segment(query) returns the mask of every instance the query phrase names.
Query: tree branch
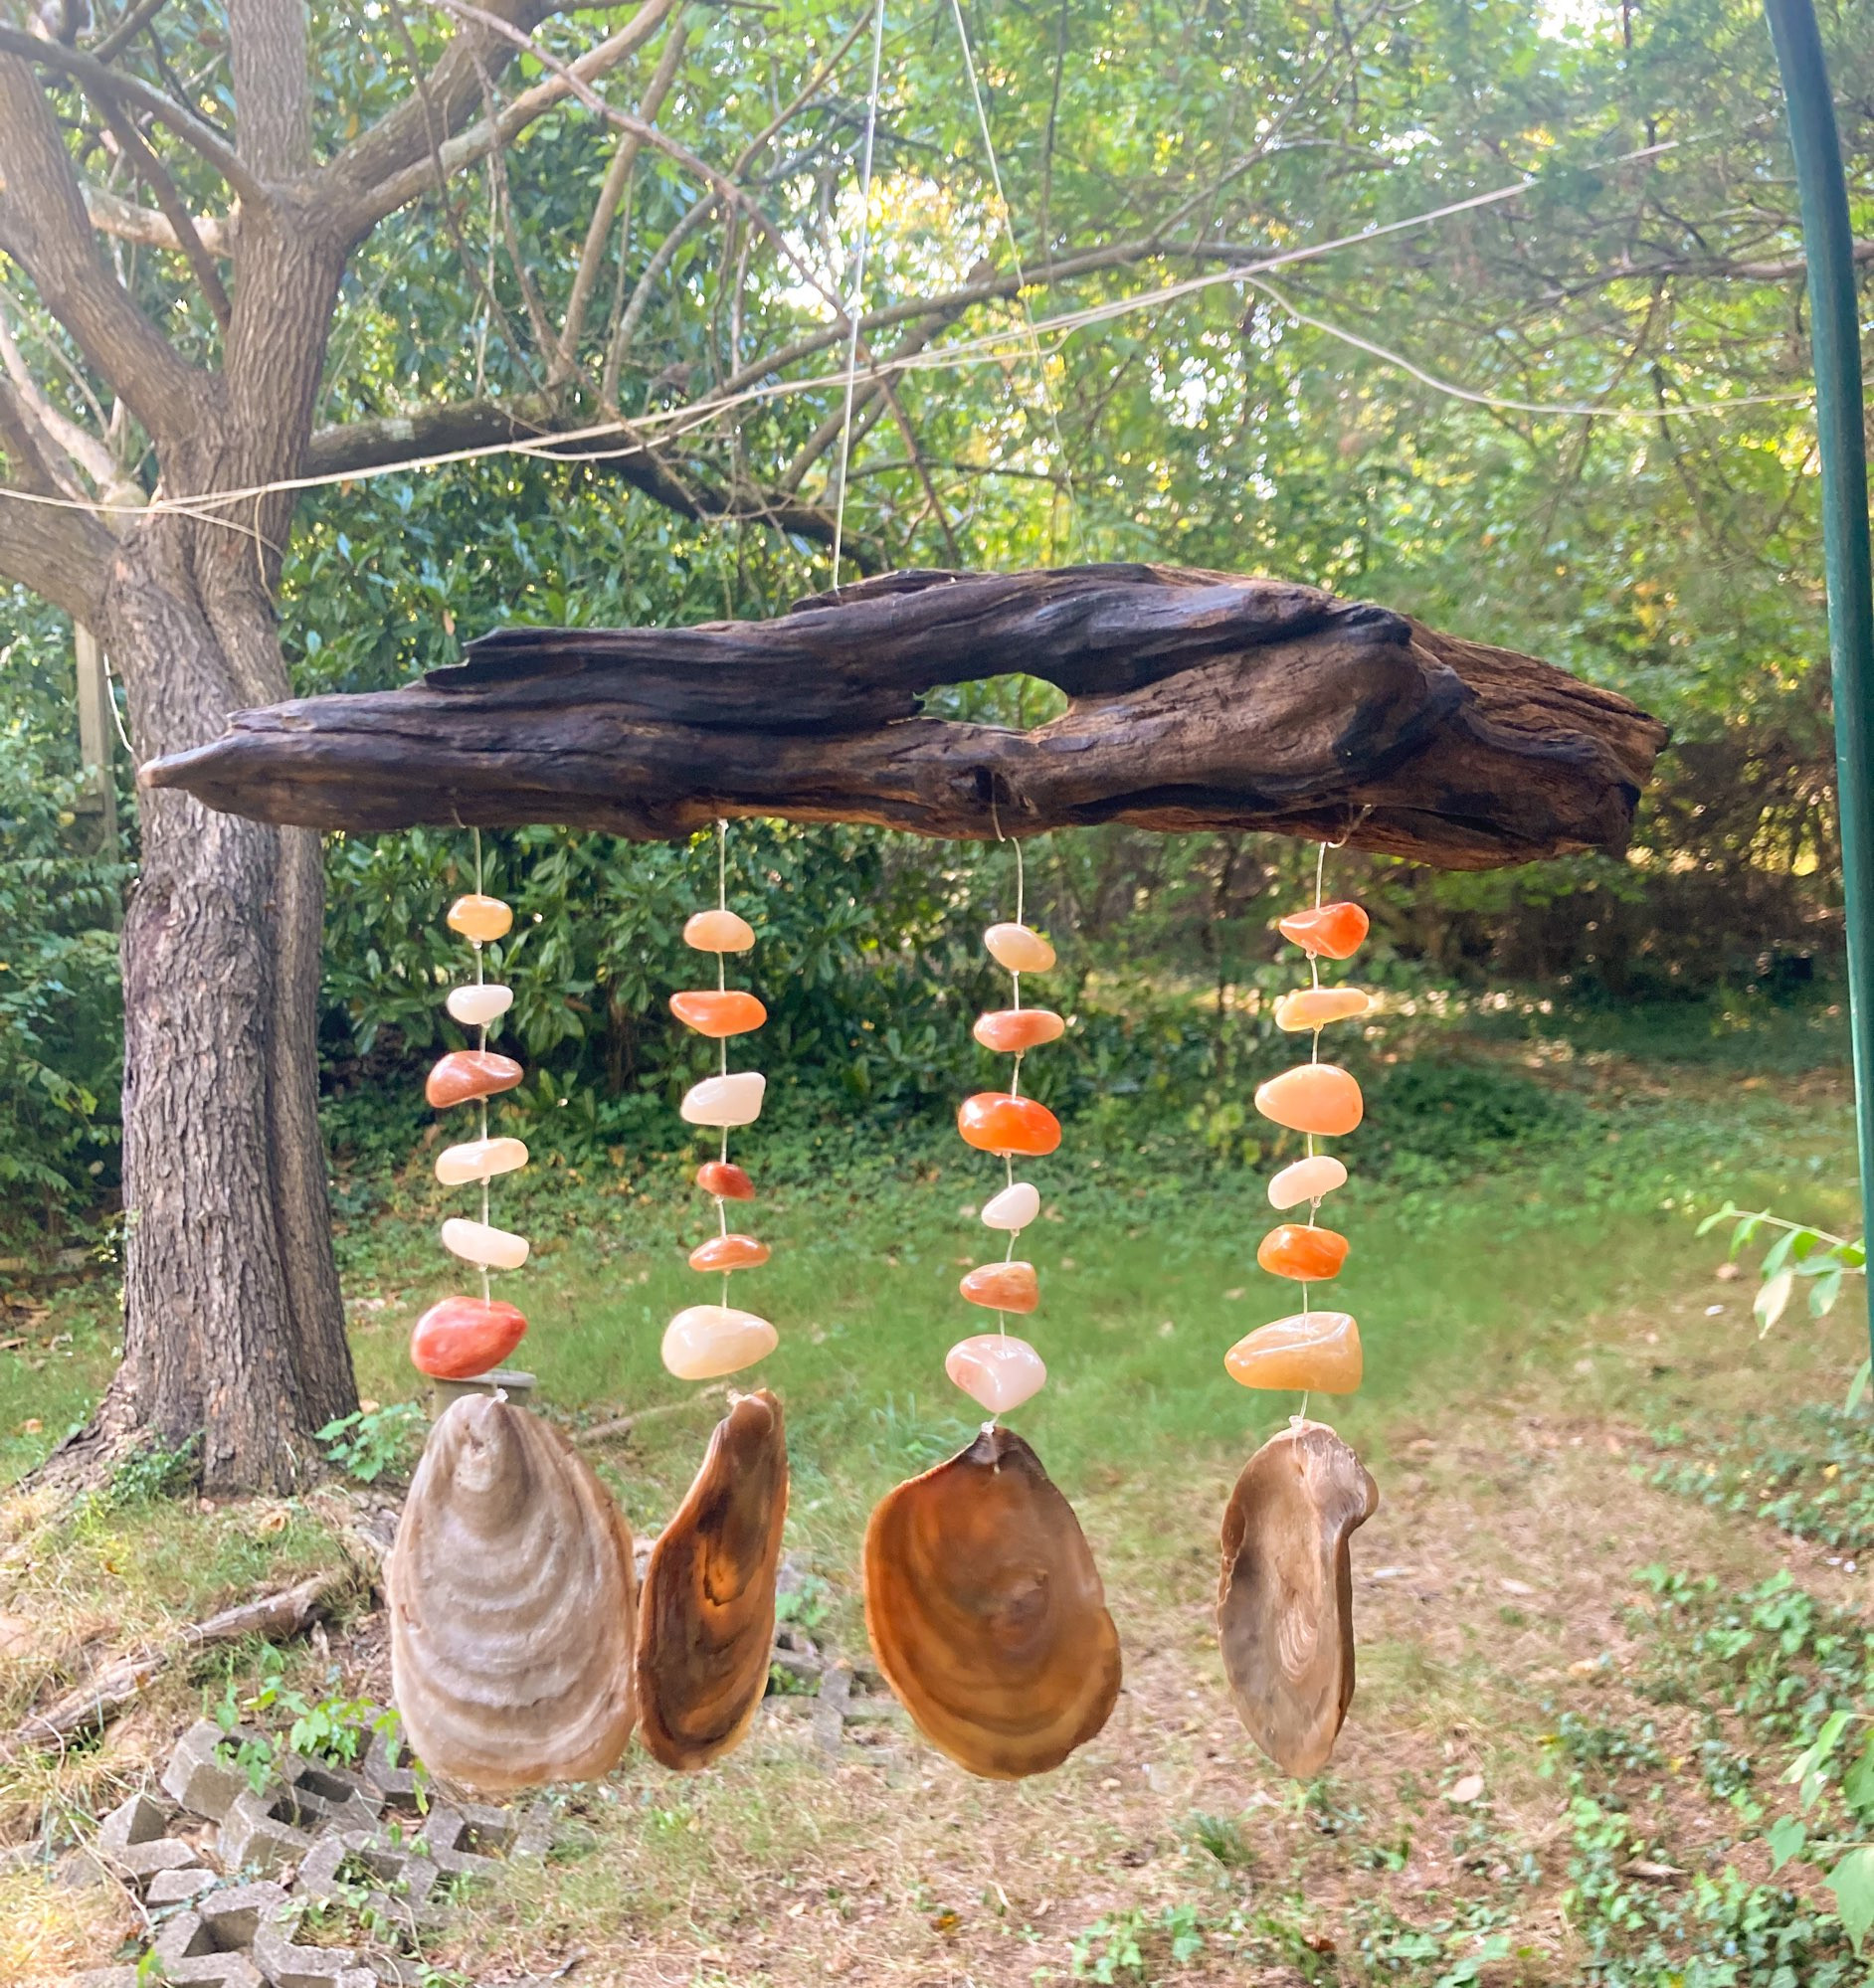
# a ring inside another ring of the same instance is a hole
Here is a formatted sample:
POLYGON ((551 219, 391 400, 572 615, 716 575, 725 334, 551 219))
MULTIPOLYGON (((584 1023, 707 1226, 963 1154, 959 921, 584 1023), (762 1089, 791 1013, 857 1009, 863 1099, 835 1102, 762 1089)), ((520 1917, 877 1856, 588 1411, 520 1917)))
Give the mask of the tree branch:
POLYGON ((220 329, 226 333, 232 317, 232 305, 216 265, 196 231, 192 218, 171 176, 115 96, 100 89, 94 95, 95 105, 137 176, 149 187, 162 215, 195 275, 220 329))
MULTIPOLYGON (((93 229, 126 242, 176 253, 185 253, 182 242, 166 215, 125 199, 105 188, 84 181, 80 190, 93 229)), ((206 215, 190 217, 196 238, 211 256, 232 257, 234 220, 206 215)))
POLYGON ((0 53, 60 70, 96 101, 97 91, 113 92, 150 113, 217 169, 243 201, 258 208, 269 203, 265 189, 244 166, 239 156, 210 127, 172 99, 136 78, 111 69, 87 54, 0 25, 0 53))
POLYGON ((302 177, 311 164, 310 102, 307 82, 307 11, 302 0, 228 0, 229 40, 239 154, 262 181, 286 182, 302 177))
POLYGON ((30 416, 9 381, 0 381, 0 445, 12 473, 11 483, 0 483, 0 576, 31 590, 79 620, 94 626, 99 617, 109 563, 116 549, 116 538, 90 512, 33 500, 59 496, 57 482, 35 437, 30 416))
POLYGON ((144 316, 97 250, 70 156, 45 97, 25 62, 0 53, 0 244, 28 270, 47 308, 61 321, 152 435, 173 434, 197 408, 204 377, 182 359, 144 316))

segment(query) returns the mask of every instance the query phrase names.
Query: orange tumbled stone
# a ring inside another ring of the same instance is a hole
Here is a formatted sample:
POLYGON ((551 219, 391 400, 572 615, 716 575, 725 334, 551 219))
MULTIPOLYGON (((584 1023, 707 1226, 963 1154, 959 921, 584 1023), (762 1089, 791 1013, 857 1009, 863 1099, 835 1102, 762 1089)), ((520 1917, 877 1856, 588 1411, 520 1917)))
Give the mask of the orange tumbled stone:
POLYGON ((970 1271, 960 1281, 960 1293, 971 1303, 998 1311, 1022 1314, 1032 1313, 1038 1305, 1038 1280, 1033 1265, 1021 1259, 982 1265, 970 1271))
POLYGON ((704 1192, 721 1199, 751 1201, 756 1198, 756 1190, 751 1177, 741 1167, 724 1161, 711 1161, 702 1164, 697 1170, 696 1184, 704 1192))
POLYGON ((439 1109, 503 1093, 519 1085, 524 1074, 520 1064, 500 1054, 482 1050, 458 1050, 445 1055, 432 1069, 426 1082, 426 1097, 431 1106, 439 1109))
POLYGON ((770 1259, 770 1247, 753 1236, 733 1232, 710 1238, 690 1252, 688 1262, 690 1269, 702 1272, 724 1272, 759 1266, 770 1259))
POLYGON ((1371 923, 1364 909, 1352 901, 1340 901, 1309 908, 1277 921, 1281 934, 1311 954, 1341 961, 1351 956, 1367 937, 1371 923))
POLYGON ((1338 1276, 1350 1248, 1346 1238, 1337 1232, 1309 1224, 1283 1223, 1270 1230, 1257 1249, 1257 1263, 1266 1271, 1299 1281, 1322 1281, 1338 1276))
POLYGON ((759 1029, 767 1020, 767 1009, 758 996, 743 991, 712 991, 681 992, 670 996, 669 1005, 676 1018, 701 1035, 712 1038, 724 1038, 759 1029))
POLYGON ((1372 1008, 1372 997, 1364 989, 1340 986, 1296 990, 1278 996, 1273 1006, 1273 1017, 1278 1028, 1291 1032, 1311 1030, 1335 1021, 1365 1015, 1372 1008))
POLYGON ((450 928, 477 945, 493 942, 505 936, 513 924, 512 908, 502 900, 478 893, 468 893, 458 898, 448 912, 446 922, 450 928))
POLYGON ((457 1295, 440 1301, 421 1316, 412 1331, 410 1357, 417 1369, 435 1378, 468 1379, 497 1366, 511 1354, 526 1332, 526 1321, 519 1309, 501 1302, 457 1295))
POLYGON ((1020 1053, 1060 1038, 1065 1025, 1061 1015, 1044 1008, 1020 1008, 985 1012, 975 1021, 973 1034, 979 1044, 998 1053, 1020 1053))
POLYGON ((1334 1064, 1313 1063, 1296 1066, 1266 1081, 1255 1090, 1254 1105, 1259 1114, 1290 1130, 1322 1136, 1340 1136, 1354 1131, 1361 1122, 1365 1107, 1358 1082, 1348 1071, 1334 1064))
POLYGON ((1346 1393, 1359 1388, 1363 1371, 1363 1355, 1357 1324, 1350 1314, 1322 1310, 1279 1320, 1252 1331, 1225 1355, 1226 1371, 1242 1385, 1258 1388, 1346 1393))
POLYGON ((1001 1092, 987 1092, 974 1095, 959 1107, 958 1126, 961 1137, 972 1147, 1000 1155, 1044 1156, 1058 1149, 1062 1131, 1053 1113, 1034 1100, 1001 1092))

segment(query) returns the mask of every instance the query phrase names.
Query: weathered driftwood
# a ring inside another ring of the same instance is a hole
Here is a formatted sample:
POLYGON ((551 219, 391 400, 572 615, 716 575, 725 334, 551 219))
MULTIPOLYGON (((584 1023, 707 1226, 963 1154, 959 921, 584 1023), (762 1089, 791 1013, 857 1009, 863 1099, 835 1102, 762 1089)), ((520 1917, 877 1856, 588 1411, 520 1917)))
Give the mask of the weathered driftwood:
POLYGON ((1225 1509, 1221 1532, 1222 1562, 1218 1603, 1219 1639, 1226 1677, 1239 1716, 1253 1738, 1280 1767, 1297 1777, 1315 1773, 1326 1763, 1354 1694, 1355 1677, 1349 1537, 1378 1508, 1378 1487, 1354 1451, 1325 1424, 1302 1421, 1279 1433, 1254 1454, 1242 1472, 1225 1509))
POLYGON ((79 1733, 107 1724, 129 1707, 173 1664, 202 1650, 256 1636, 278 1643, 302 1633, 357 1578, 353 1569, 343 1568, 319 1572, 286 1589, 259 1597, 177 1630, 165 1645, 109 1660, 82 1685, 25 1718, 2 1750, 10 1758, 28 1749, 57 1746, 79 1733))
POLYGON ((775 1627, 776 1589, 788 1493, 788 1470, 783 1413, 775 1397, 764 1388, 737 1400, 713 1432, 705 1460, 680 1508, 661 1533, 651 1555, 641 1596, 636 1668, 642 1735, 649 1750, 663 1766, 686 1771, 699 1769, 732 1749, 748 1731, 766 1692, 775 1627))
POLYGON ((433 824, 564 823, 654 840, 684 834, 720 814, 861 821, 960 838, 1119 820, 1154 829, 1232 828, 1332 837, 1453 868, 1484 868, 1588 848, 1619 849, 1666 730, 1627 701, 1531 657, 1442 635, 1398 613, 1282 582, 1156 566, 1114 565, 1012 574, 898 573, 815 599, 776 620, 672 630, 508 630, 473 642, 464 663, 397 691, 307 699, 236 714, 221 740, 144 767, 147 786, 184 788, 212 807, 273 821, 364 831, 433 824), (1047 679, 1070 698, 1064 714, 1027 733, 920 715, 920 698, 937 687, 1014 672, 1047 679))
POLYGON ((458 1398, 434 1426, 406 1501, 388 1570, 394 1698, 411 1745, 431 1772, 447 1782, 493 1794, 548 1782, 599 1779, 615 1765, 629 1741, 635 1717, 632 1669, 636 1584, 631 1531, 610 1494, 559 1429, 499 1396, 458 1398))
POLYGON ((1013 1780, 1052 1769, 1103 1727, 1122 1682, 1120 1647, 1095 1563, 1074 1512, 1021 1436, 991 1424, 959 1455, 889 1492, 873 1510, 862 1554, 865 1615, 870 1646, 891 1689, 926 1737, 973 1774, 1013 1780))

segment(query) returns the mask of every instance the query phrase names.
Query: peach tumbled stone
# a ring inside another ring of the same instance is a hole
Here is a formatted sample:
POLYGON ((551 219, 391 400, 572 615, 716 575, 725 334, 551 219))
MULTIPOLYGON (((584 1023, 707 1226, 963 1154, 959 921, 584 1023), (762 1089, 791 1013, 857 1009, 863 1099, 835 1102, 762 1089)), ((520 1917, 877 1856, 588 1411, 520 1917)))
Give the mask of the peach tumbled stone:
POLYGON ((1025 1181, 1016 1181, 999 1191, 981 1209, 981 1218, 984 1224, 994 1229, 1005 1231, 1020 1231, 1032 1223, 1039 1211, 1039 1193, 1033 1185, 1025 1181))
POLYGON ((736 1072, 704 1079, 688 1089, 679 1106, 680 1117, 687 1123, 723 1129, 751 1124, 760 1116, 767 1078, 759 1072, 736 1072))
POLYGON ((458 898, 447 913, 448 927, 477 945, 496 941, 505 936, 513 925, 513 913, 510 906, 498 898, 469 892, 458 898))
POLYGON ((984 943, 992 958, 1011 973, 1037 973, 1052 970, 1056 960, 1055 949, 1046 938, 1023 924, 1004 922, 992 926, 985 932, 984 943))
POLYGON ((1253 1097, 1256 1111, 1286 1129, 1321 1136, 1340 1136, 1354 1131, 1362 1121, 1364 1106, 1359 1084, 1349 1071, 1331 1063, 1300 1064, 1260 1084, 1253 1097))
POLYGON ((959 1135, 972 1147, 1000 1155, 1042 1157, 1055 1151, 1060 1144, 1060 1126, 1054 1115, 1037 1101, 1002 1092, 984 1092, 965 1100, 958 1110, 959 1135))
POLYGON ((766 1005, 752 994, 738 990, 721 991, 707 990, 678 993, 670 996, 669 1005, 676 1018, 697 1033, 712 1038, 726 1038, 759 1029, 767 1019, 766 1005))
POLYGON ((737 914, 720 908, 693 913, 685 923, 682 936, 686 944, 699 951, 718 953, 738 953, 750 950, 755 942, 755 934, 751 925, 737 914))
POLYGON ((1226 1370, 1238 1383, 1255 1388, 1345 1393, 1357 1390, 1362 1378, 1363 1358, 1358 1327, 1352 1316, 1338 1311, 1315 1311, 1279 1319, 1250 1333, 1225 1354, 1226 1370))
POLYGON ((707 1304, 685 1308, 671 1319, 662 1338, 661 1356, 665 1367, 676 1377, 691 1380, 713 1379, 751 1365, 775 1350, 779 1337, 772 1324, 750 1312, 723 1305, 707 1304))
POLYGON ((1308 1031, 1336 1021, 1365 1015, 1372 1007, 1372 996, 1363 989, 1343 986, 1294 990, 1278 997, 1274 1005, 1273 1016, 1278 1028, 1290 1032, 1308 1031))
POLYGON ((999 1053, 1022 1053, 1059 1038, 1064 1030, 1064 1020, 1058 1013, 1044 1008, 1022 1008, 984 1012, 975 1022, 973 1032, 975 1040, 984 1047, 999 1053))
POLYGON ((461 1050, 448 1053, 434 1066, 426 1081, 426 1099, 431 1106, 439 1109, 499 1094, 518 1086, 524 1074, 519 1062, 486 1050, 461 1050))
POLYGON ((1269 1231, 1257 1249, 1258 1266, 1271 1273, 1303 1282, 1324 1281, 1338 1276, 1349 1250, 1347 1239, 1335 1231, 1310 1224, 1284 1223, 1269 1231))
POLYGON ((526 1332, 526 1321, 519 1309, 499 1301, 454 1295, 427 1309, 414 1326, 409 1349, 412 1363, 422 1372, 433 1377, 457 1379, 472 1377, 499 1365, 512 1352, 526 1332))
POLYGON ((1309 908, 1278 920, 1280 933, 1312 955, 1338 960, 1349 958, 1366 939, 1371 925, 1365 909, 1350 901, 1339 901, 1309 908))
POLYGON ((1349 1175, 1343 1163, 1329 1155, 1314 1155, 1295 1162, 1279 1171, 1268 1182, 1268 1198, 1274 1208, 1281 1210, 1316 1200, 1345 1184, 1349 1175))
POLYGON ((458 1185, 486 1179, 521 1169, 528 1163, 528 1150, 524 1142, 514 1138, 488 1138, 448 1147, 437 1158, 434 1171, 438 1180, 445 1185, 458 1185))
POLYGON ((1038 1305, 1038 1280, 1033 1265, 1021 1259, 982 1265, 968 1272, 960 1281, 960 1292, 967 1301, 988 1309, 1021 1314, 1032 1313, 1038 1305))
POLYGON ((441 1240, 446 1249, 464 1260, 489 1268, 507 1270, 519 1268, 526 1262, 531 1249, 526 1238, 479 1221, 453 1216, 442 1223, 441 1240))
POLYGON ((731 1232, 709 1238, 690 1252, 688 1262, 690 1269, 700 1272, 724 1272, 760 1266, 768 1261, 771 1253, 768 1245, 747 1234, 731 1232))
POLYGON ((697 1170, 696 1184, 704 1192, 722 1200, 754 1200, 757 1196, 751 1176, 739 1166, 723 1161, 711 1161, 702 1164, 697 1170))
POLYGON ((447 1011, 459 1022, 468 1026, 487 1026, 508 1011, 513 1001, 512 989, 497 982, 459 987, 451 991, 446 999, 447 1011))
POLYGON ((1035 1349, 1018 1337, 1000 1334, 986 1334, 965 1339, 953 1346, 946 1357, 946 1372, 954 1383, 993 1416, 1015 1408, 1037 1393, 1046 1381, 1046 1369, 1035 1349))

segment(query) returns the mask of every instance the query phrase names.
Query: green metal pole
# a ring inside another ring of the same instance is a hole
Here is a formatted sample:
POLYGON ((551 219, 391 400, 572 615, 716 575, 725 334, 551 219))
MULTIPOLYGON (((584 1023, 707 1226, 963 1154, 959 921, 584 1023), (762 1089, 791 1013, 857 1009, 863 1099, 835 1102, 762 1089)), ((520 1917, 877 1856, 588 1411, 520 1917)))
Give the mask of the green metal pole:
POLYGON ((1824 528, 1824 546, 1854 1071, 1864 1235, 1870 1235, 1870 1200, 1874 1198, 1874 587, 1871 583, 1868 496, 1857 289, 1849 209, 1829 80, 1812 0, 1765 0, 1781 76, 1798 184, 1809 295, 1824 528))

